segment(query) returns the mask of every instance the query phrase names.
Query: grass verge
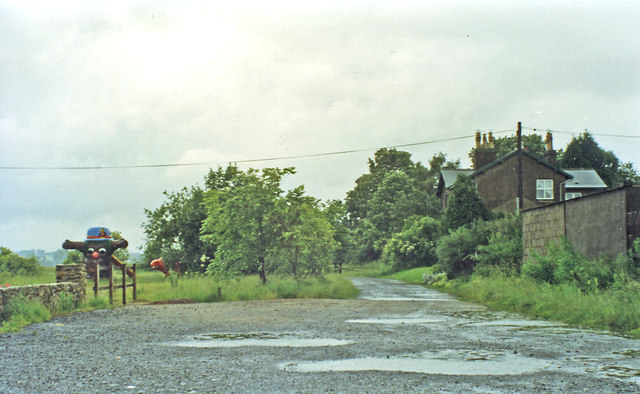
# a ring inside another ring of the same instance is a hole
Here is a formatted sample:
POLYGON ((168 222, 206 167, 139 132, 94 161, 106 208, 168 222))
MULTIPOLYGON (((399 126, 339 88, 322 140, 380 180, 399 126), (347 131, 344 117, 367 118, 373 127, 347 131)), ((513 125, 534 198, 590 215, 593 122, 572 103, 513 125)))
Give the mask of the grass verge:
POLYGON ((439 288, 455 295, 466 301, 483 304, 491 309, 515 312, 531 317, 562 322, 579 327, 609 331, 619 334, 640 339, 640 299, 637 295, 640 288, 637 282, 615 289, 585 293, 576 287, 569 285, 556 286, 538 283, 533 280, 525 278, 497 277, 475 277, 469 280, 456 279, 439 288))
MULTIPOLYGON (((156 272, 138 272, 138 281, 137 302, 143 303, 187 298, 199 302, 233 301, 246 300, 264 300, 290 298, 323 298, 344 299, 357 297, 359 291, 350 281, 341 275, 330 274, 320 278, 310 278, 303 280, 297 280, 292 278, 271 276, 264 287, 257 276, 250 276, 221 282, 217 282, 208 276, 194 275, 174 276, 167 278, 156 272)), ((117 289, 113 297, 114 305, 109 304, 108 291, 102 290, 96 298, 90 289, 92 284, 88 282, 86 303, 81 305, 73 305, 73 299, 63 294, 56 310, 50 311, 41 302, 17 298, 5 306, 0 315, 0 333, 17 331, 26 325, 50 320, 52 316, 67 314, 77 310, 84 311, 114 307, 122 304, 122 291, 117 289)), ((37 278, 24 278, 25 284, 37 283, 37 278)), ((132 290, 127 288, 127 302, 132 302, 132 290)), ((106 284, 108 280, 104 279, 100 285, 106 284)))

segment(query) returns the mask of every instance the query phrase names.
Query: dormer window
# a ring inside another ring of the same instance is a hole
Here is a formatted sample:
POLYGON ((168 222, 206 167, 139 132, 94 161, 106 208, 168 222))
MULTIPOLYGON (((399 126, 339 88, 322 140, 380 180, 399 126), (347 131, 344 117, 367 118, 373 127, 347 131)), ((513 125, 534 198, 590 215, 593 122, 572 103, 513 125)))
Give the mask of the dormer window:
POLYGON ((553 200, 553 179, 537 179, 536 184, 536 199, 541 200, 553 200))

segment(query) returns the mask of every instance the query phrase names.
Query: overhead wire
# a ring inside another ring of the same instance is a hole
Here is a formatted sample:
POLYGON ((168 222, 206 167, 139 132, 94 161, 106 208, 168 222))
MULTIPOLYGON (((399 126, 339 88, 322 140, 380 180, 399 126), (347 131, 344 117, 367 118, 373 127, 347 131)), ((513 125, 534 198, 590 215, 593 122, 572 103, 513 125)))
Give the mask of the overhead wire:
MULTIPOLYGON (((290 160, 305 158, 321 157, 341 155, 373 151, 380 149, 391 149, 402 148, 460 140, 474 137, 475 134, 409 143, 385 146, 381 147, 356 149, 296 155, 259 158, 238 160, 213 161, 209 162, 167 163, 146 164, 132 165, 106 165, 84 166, 0 166, 0 170, 92 170, 125 169, 159 168, 174 167, 182 167, 212 165, 218 165, 230 163, 248 163, 290 160)), ((576 132, 554 130, 550 129, 537 128, 522 126, 522 129, 530 130, 535 132, 542 131, 557 133, 576 134, 576 132)), ((640 139, 640 136, 594 133, 589 133, 595 136, 601 136, 621 138, 636 138, 640 139)), ((515 131, 515 129, 505 129, 507 130, 492 131, 493 134, 501 134, 515 131)))
MULTIPOLYGON (((136 165, 107 165, 85 166, 0 166, 0 170, 91 170, 122 169, 156 168, 173 167, 202 166, 207 165, 217 165, 231 163, 243 163, 265 162, 306 158, 341 155, 373 151, 380 149, 392 149, 439 143, 465 139, 473 137, 475 135, 466 135, 464 136, 452 137, 441 139, 424 141, 386 146, 382 147, 357 149, 307 154, 250 159, 203 162, 177 163, 144 164, 136 165)), ((494 134, 504 133, 515 130, 511 129, 494 132, 494 134)))

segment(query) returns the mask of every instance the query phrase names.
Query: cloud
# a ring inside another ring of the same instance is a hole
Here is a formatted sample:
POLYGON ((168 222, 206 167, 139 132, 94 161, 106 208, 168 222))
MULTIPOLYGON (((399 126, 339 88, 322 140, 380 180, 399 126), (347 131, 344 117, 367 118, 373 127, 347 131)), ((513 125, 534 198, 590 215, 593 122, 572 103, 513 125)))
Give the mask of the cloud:
MULTIPOLYGON (((59 166, 128 165, 175 163, 211 163, 370 148, 472 134, 478 129, 508 130, 521 120, 526 126, 579 132, 586 129, 614 134, 638 134, 640 33, 636 23, 640 10, 634 2, 597 3, 547 2, 349 2, 235 2, 224 5, 202 2, 70 2, 59 3, 0 2, 0 166, 59 166)), ((203 181, 208 165, 190 167, 85 171, 0 171, 0 244, 16 249, 34 247, 57 248, 61 233, 83 233, 88 226, 104 225, 120 231, 137 247, 142 243, 141 223, 145 220, 144 210, 160 206, 163 190, 173 191, 203 181)), ((373 151, 358 154, 251 163, 244 166, 296 166, 299 172, 285 181, 292 187, 305 183, 308 193, 319 198, 342 198, 364 171, 373 151)), ((466 163, 470 142, 441 143, 408 149, 416 160, 426 163, 439 150, 466 163)), ((628 141, 602 138, 604 148, 613 149, 624 161, 637 160, 637 146, 628 141)), ((555 140, 557 147, 567 143, 571 135, 558 135, 555 140)))

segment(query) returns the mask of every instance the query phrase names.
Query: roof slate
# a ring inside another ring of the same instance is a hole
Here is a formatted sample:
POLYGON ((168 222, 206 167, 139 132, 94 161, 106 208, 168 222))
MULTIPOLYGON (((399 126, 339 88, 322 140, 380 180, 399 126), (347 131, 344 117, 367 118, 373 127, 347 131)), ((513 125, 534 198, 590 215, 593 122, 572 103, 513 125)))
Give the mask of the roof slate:
POLYGON ((598 175, 596 171, 592 169, 569 169, 571 170, 564 170, 571 175, 573 178, 565 183, 565 188, 569 189, 582 188, 606 188, 607 186, 598 175))

